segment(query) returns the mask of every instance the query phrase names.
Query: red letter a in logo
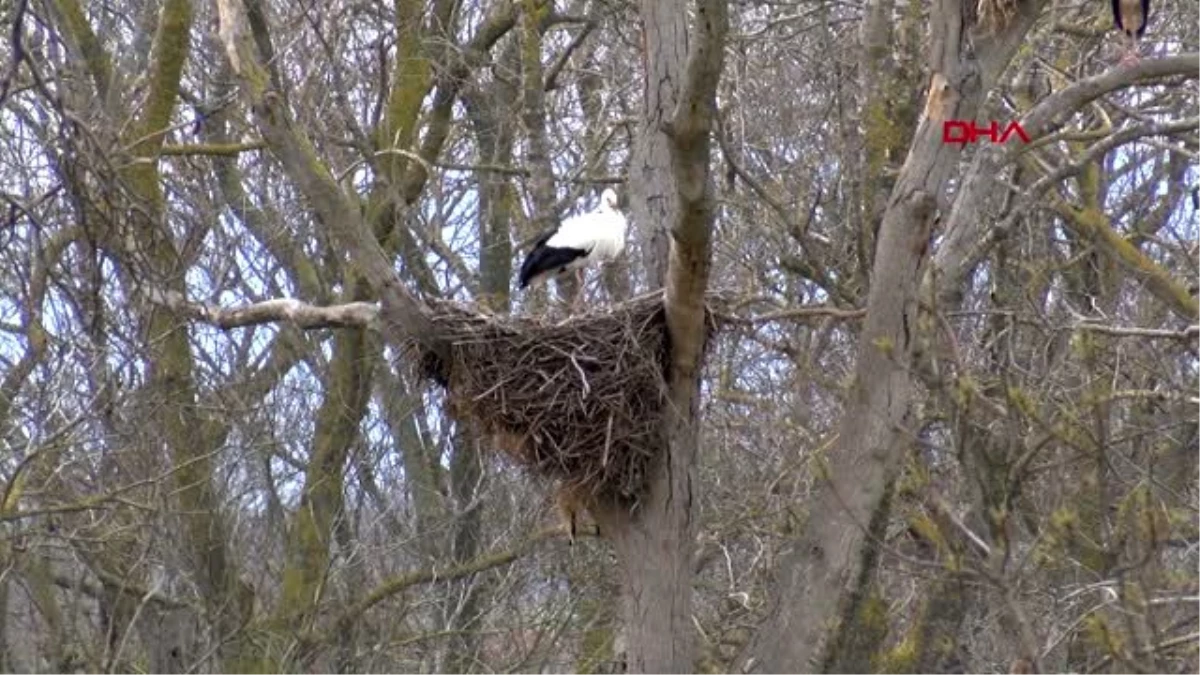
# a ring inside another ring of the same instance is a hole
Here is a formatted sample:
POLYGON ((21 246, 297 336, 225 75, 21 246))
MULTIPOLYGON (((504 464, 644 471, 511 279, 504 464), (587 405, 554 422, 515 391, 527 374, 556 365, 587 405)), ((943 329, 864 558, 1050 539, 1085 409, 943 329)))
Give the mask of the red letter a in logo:
POLYGON ((1004 131, 999 140, 1000 144, 1006 142, 1010 136, 1014 133, 1018 135, 1024 143, 1030 143, 1030 138, 1025 131, 1017 121, 1012 121, 1004 131))

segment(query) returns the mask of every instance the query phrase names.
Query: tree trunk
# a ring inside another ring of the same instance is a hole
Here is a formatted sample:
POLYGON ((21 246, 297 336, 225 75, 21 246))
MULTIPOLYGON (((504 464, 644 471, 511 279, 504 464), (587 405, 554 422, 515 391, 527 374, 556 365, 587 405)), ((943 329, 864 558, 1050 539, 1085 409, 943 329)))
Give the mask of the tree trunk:
MULTIPOLYGON (((480 553, 483 523, 479 498, 486 476, 480 454, 478 431, 469 423, 458 420, 453 436, 450 463, 450 487, 454 516, 451 524, 450 561, 456 565, 462 565, 474 559, 480 553)), ((481 606, 482 586, 486 577, 469 576, 450 584, 451 591, 444 599, 445 624, 451 634, 445 655, 443 671, 460 673, 477 672, 486 665, 479 658, 480 634, 476 629, 480 621, 480 615, 488 609, 481 606)))
MULTIPOLYGON (((333 353, 324 383, 325 391, 321 406, 317 413, 311 450, 305 470, 304 483, 299 503, 288 528, 282 594, 275 618, 276 627, 282 635, 299 633, 311 629, 326 591, 337 519, 343 516, 343 490, 346 460, 359 434, 359 425, 368 408, 371 364, 376 361, 377 343, 363 330, 344 330, 335 335, 333 353)), ((302 650, 298 655, 303 663, 310 656, 302 650)), ((357 294, 365 290, 359 282, 357 294)))
POLYGON ((879 233, 856 374, 836 445, 821 460, 823 479, 814 490, 806 528, 781 562, 776 600, 763 626, 744 654, 743 669, 767 672, 827 670, 842 662, 860 618, 882 528, 888 519, 890 487, 902 461, 911 386, 909 377, 919 330, 918 292, 928 252, 929 240, 948 181, 958 164, 960 148, 942 142, 942 121, 974 118, 983 99, 1040 10, 1042 0, 1026 0, 1009 23, 984 33, 975 31, 975 2, 967 0, 939 0, 932 11, 930 56, 931 78, 924 113, 885 211, 879 233))
MULTIPOLYGON (((627 638, 627 668, 632 672, 688 672, 692 671, 691 562, 695 526, 692 489, 698 441, 699 378, 706 339, 704 298, 711 256, 711 232, 714 218, 709 171, 710 134, 715 114, 715 92, 723 64, 724 39, 729 25, 725 0, 703 0, 698 4, 691 43, 686 26, 687 3, 646 1, 642 5, 647 85, 646 108, 639 145, 641 161, 635 165, 633 183, 645 185, 645 191, 634 196, 634 213, 641 231, 663 229, 670 234, 670 251, 665 275, 667 324, 670 340, 668 398, 661 436, 663 461, 651 478, 649 491, 632 511, 609 509, 598 513, 602 531, 612 540, 624 567, 624 625, 627 638)), ((660 257, 650 261, 651 276, 663 269, 660 257)))
POLYGON ((639 4, 643 25, 644 113, 634 147, 629 173, 631 219, 635 225, 634 234, 641 248, 646 286, 650 289, 663 288, 665 281, 665 267, 668 257, 667 228, 678 208, 674 178, 670 166, 670 142, 664 126, 675 109, 687 56, 687 17, 685 0, 644 0, 639 4))

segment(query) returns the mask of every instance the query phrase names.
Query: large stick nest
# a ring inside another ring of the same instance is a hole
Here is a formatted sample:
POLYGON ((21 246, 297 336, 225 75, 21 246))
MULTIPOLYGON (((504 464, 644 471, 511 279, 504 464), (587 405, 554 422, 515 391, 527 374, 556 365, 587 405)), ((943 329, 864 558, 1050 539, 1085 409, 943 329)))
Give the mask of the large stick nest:
POLYGON ((453 416, 477 423, 514 461, 537 475, 557 480, 594 498, 630 503, 639 497, 664 444, 658 439, 666 398, 665 369, 667 350, 667 332, 661 294, 654 294, 563 320, 535 316, 505 317, 488 314, 453 303, 439 301, 430 308, 438 336, 449 341, 448 359, 428 353, 421 355, 422 373, 446 387, 453 416))

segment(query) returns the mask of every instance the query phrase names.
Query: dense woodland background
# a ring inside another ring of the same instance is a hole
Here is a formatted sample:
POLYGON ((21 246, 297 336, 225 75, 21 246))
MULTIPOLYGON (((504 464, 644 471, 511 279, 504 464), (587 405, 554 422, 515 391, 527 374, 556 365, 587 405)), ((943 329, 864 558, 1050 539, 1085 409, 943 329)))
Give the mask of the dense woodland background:
MULTIPOLYGON (((770 670, 1196 672, 1198 632, 1197 434, 1198 46, 1195 0, 1156 0, 1138 64, 1121 66, 1108 0, 820 0, 728 2, 728 24, 698 29, 692 2, 597 0, 262 1, 238 3, 254 41, 234 64, 216 2, 9 0, 0 5, 0 623, 0 671, 616 671, 682 663, 699 671, 770 670), (616 185, 633 223, 625 259, 589 280, 589 305, 603 305, 662 285, 672 199, 712 237, 708 285, 730 318, 711 339, 701 377, 688 529, 650 528, 644 551, 680 532, 686 623, 637 626, 621 610, 638 545, 585 535, 569 546, 553 506, 553 486, 500 459, 484 436, 450 418, 442 389, 417 378, 378 326, 306 329, 286 319, 221 330, 215 310, 289 297, 320 308, 379 297, 336 232, 325 185, 371 233, 413 297, 454 299, 513 314, 564 312, 555 296, 515 293, 514 270, 535 234, 559 217, 594 207, 603 187, 616 185), (1034 143, 941 147, 935 94, 946 58, 979 59, 976 119, 1022 120, 1034 143), (660 148, 663 85, 716 85, 716 113, 694 127, 711 142, 660 148), (864 506, 853 578, 813 582, 806 544, 856 508, 860 485, 864 506), (704 55, 721 80, 689 72, 685 83, 647 76, 667 51, 704 55), (919 173, 932 184, 932 202, 913 209, 933 230, 904 240, 903 185, 919 173), (819 661, 777 649, 801 624, 832 630, 819 661), (912 287, 871 288, 904 255, 915 260, 912 287), (686 175, 689 158, 705 191, 674 191, 647 167, 686 175), (903 379, 892 420, 860 411, 903 379), (684 645, 680 662, 646 659, 646 641, 684 645), (861 333, 896 319, 909 346, 861 333), (859 429, 883 429, 883 451, 848 439, 859 429), (822 603, 805 594, 846 591, 822 603)), ((724 3, 700 2, 706 22, 724 3)))

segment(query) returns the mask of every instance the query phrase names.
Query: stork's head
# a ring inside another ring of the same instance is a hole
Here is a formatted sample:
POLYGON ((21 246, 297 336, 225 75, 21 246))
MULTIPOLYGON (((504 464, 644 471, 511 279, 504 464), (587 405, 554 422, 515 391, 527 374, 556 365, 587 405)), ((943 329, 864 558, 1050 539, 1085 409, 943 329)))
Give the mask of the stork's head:
POLYGON ((618 210, 618 198, 616 192, 611 189, 605 189, 601 196, 601 207, 602 209, 615 211, 618 210))

